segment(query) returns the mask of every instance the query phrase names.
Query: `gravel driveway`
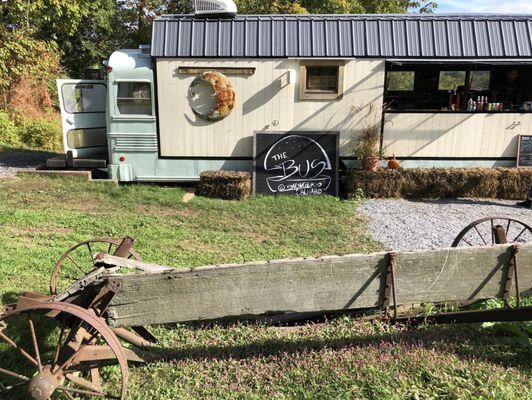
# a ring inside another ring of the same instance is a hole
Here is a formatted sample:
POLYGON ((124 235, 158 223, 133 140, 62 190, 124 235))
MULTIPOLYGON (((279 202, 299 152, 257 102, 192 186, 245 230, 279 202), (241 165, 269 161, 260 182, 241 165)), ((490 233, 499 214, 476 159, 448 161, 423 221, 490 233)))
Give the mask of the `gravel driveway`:
MULTIPOLYGON (((371 199, 363 202, 359 208, 359 212, 368 219, 369 223, 368 229, 375 239, 385 244, 388 249, 402 251, 425 249, 440 247, 449 247, 458 233, 470 223, 478 219, 489 216, 497 216, 514 218, 532 226, 532 210, 515 206, 515 201, 484 199, 433 200, 417 201, 410 201, 398 199, 371 199)), ((487 229, 486 237, 489 237, 489 229, 487 229)), ((527 234, 526 240, 532 240, 527 234)))
POLYGON ((25 151, 21 150, 19 151, 12 151, 0 152, 0 178, 14 177, 18 171, 33 170, 41 166, 45 165, 47 159, 58 155, 53 153, 38 151, 25 151))

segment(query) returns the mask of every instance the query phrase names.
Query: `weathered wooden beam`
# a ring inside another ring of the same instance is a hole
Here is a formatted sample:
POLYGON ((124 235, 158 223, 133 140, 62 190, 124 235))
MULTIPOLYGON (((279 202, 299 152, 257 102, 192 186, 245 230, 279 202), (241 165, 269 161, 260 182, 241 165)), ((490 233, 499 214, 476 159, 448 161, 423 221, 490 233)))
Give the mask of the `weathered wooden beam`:
MULTIPOLYGON (((251 263, 202 267, 154 274, 141 274, 120 276, 123 281, 123 288, 114 298, 108 310, 111 326, 128 326, 213 319, 230 317, 343 310, 382 306, 388 256, 387 252, 365 255, 351 255, 251 263)), ((504 290, 504 271, 513 251, 512 246, 500 245, 491 247, 441 249, 428 251, 397 253, 394 263, 396 295, 398 304, 412 304, 498 297, 504 290)), ((517 256, 520 289, 523 295, 532 295, 532 244, 522 246, 517 256)))
POLYGON ((180 67, 177 70, 177 74, 199 75, 205 72, 213 71, 217 71, 222 73, 226 75, 234 75, 251 76, 255 74, 256 68, 236 67, 180 67))

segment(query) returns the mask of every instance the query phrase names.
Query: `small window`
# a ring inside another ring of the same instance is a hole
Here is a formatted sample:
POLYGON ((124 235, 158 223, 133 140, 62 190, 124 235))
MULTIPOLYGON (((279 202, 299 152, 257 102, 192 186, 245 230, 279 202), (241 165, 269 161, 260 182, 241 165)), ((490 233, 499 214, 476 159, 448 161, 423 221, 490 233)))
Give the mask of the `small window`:
POLYGON ((302 63, 300 71, 301 75, 300 88, 300 99, 336 99, 342 95, 343 89, 343 74, 344 64, 337 64, 314 62, 302 63))
POLYGON ((438 90, 445 91, 456 91, 459 86, 464 86, 465 82, 466 72, 464 71, 441 71, 439 77, 439 81, 438 90))
POLYGON ((106 98, 106 86, 102 84, 90 84, 84 83, 72 84, 64 84, 61 89, 65 111, 70 114, 83 113, 90 113, 105 112, 106 108, 105 100, 106 98))
POLYGON ((387 90, 392 91, 414 91, 415 71, 389 71, 387 75, 388 77, 387 90))
POLYGON ((122 115, 143 115, 152 116, 151 90, 151 84, 148 82, 118 82, 117 103, 118 112, 122 115))
POLYGON ((74 149, 78 149, 94 147, 103 147, 107 145, 106 128, 86 128, 84 129, 75 129, 67 131, 67 143, 69 148, 74 149))
POLYGON ((338 67, 307 67, 307 71, 306 90, 307 93, 337 93, 338 87, 338 67))
POLYGON ((490 71, 472 71, 471 74, 471 85, 470 89, 472 90, 479 91, 485 91, 489 90, 490 78, 490 71))

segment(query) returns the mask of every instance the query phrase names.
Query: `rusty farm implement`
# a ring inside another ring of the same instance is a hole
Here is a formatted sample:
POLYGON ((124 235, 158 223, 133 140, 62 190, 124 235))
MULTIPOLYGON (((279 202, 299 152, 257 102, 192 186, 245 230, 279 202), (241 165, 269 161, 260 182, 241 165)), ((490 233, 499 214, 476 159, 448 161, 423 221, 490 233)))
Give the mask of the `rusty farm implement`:
POLYGON ((83 242, 69 249, 60 259, 53 270, 49 294, 23 293, 16 303, 7 305, 0 313, 0 399, 30 398, 35 400, 93 398, 126 399, 129 364, 157 359, 156 338, 144 327, 151 324, 265 316, 283 316, 287 319, 307 314, 373 308, 385 310, 390 319, 419 320, 446 323, 474 321, 520 321, 532 319, 532 308, 519 305, 519 297, 532 295, 532 228, 518 221, 504 218, 486 218, 469 225, 458 236, 451 248, 414 252, 388 252, 360 255, 333 256, 178 269, 143 262, 133 248, 134 242, 129 236, 122 240, 96 239, 83 242), (505 306, 495 310, 457 312, 407 318, 398 316, 398 306, 427 303, 461 302, 465 304, 491 298, 503 298, 505 306))

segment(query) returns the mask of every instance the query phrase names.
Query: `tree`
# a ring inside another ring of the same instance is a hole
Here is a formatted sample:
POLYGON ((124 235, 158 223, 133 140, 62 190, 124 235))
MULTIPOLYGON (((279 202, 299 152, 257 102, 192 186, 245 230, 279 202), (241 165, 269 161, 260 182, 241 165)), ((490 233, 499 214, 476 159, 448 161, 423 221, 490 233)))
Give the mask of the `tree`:
POLYGON ((5 25, 15 26, 27 36, 34 39, 57 44, 61 53, 63 64, 67 72, 73 76, 81 76, 85 69, 99 63, 103 59, 108 56, 114 45, 112 39, 116 20, 115 0, 110 0, 9 0, 0 21, 5 25))
POLYGON ((121 39, 122 46, 135 48, 142 44, 147 44, 151 42, 151 28, 153 20, 156 16, 164 14, 184 14, 193 12, 193 0, 116 0, 117 14, 117 24, 115 33, 117 37, 121 39))
POLYGON ((297 0, 293 1, 287 0, 237 0, 236 2, 240 12, 244 14, 295 13, 327 14, 372 13, 405 13, 409 11, 420 12, 432 12, 437 6, 436 2, 427 2, 408 0, 297 0))

